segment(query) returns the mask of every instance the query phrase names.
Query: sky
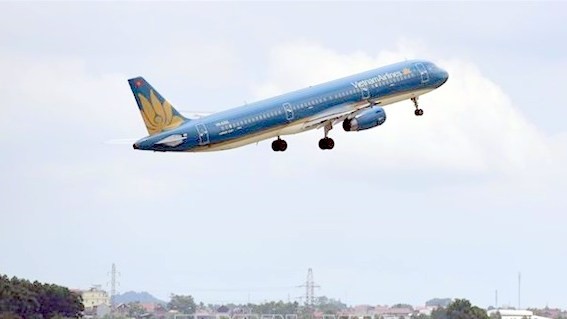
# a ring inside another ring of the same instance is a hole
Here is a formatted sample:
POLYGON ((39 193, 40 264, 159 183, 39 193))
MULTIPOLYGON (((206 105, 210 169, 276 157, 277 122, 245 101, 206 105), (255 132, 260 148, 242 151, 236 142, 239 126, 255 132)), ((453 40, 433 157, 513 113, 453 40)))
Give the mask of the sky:
POLYGON ((566 28, 567 4, 558 2, 312 2, 270 3, 109 2, 1 2, 0 7, 0 143, 0 273, 83 289, 97 283, 108 289, 110 265, 115 262, 120 273, 118 291, 147 291, 166 301, 171 294, 189 294, 206 303, 295 300, 303 295, 308 267, 313 269, 317 293, 353 304, 421 304, 433 297, 466 298, 483 307, 494 305, 494 292, 498 289, 499 303, 517 306, 518 272, 522 274, 521 307, 567 307, 567 248, 564 237, 567 221, 567 138, 563 72, 567 69, 566 28), (270 140, 224 152, 200 154, 169 154, 134 151, 129 144, 109 143, 117 139, 136 139, 147 135, 126 79, 142 75, 181 112, 217 112, 278 94, 411 58, 429 59, 450 72, 448 83, 419 99, 426 115, 415 118, 410 100, 385 107, 388 119, 383 126, 363 132, 330 131, 336 143, 334 151, 320 151, 317 146, 322 130, 287 137, 287 152, 271 152, 270 140))

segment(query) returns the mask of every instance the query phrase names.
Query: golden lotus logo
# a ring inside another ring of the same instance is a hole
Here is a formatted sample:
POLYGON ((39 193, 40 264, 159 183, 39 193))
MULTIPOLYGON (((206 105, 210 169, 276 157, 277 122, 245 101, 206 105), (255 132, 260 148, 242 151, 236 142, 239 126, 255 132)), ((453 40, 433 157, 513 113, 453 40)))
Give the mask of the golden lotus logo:
POLYGON ((177 127, 184 122, 180 116, 173 115, 172 106, 165 100, 162 104, 156 96, 153 90, 150 90, 150 101, 140 93, 137 93, 142 106, 141 114, 150 135, 156 134, 168 129, 172 129, 177 127))

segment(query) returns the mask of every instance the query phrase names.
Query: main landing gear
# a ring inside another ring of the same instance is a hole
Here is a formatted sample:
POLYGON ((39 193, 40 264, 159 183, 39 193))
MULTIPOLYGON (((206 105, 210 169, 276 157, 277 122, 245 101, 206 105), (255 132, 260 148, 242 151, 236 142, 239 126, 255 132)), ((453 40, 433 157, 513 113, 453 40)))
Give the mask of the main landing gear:
POLYGON ((281 139, 278 136, 278 139, 272 142, 272 149, 277 152, 280 151, 282 152, 286 150, 287 148, 287 143, 286 141, 281 139))
POLYGON ((332 123, 333 122, 327 122, 325 125, 324 129, 324 133, 325 137, 319 141, 319 145, 320 149, 325 150, 329 150, 333 149, 335 144, 333 139, 328 137, 328 132, 333 128, 332 123))
POLYGON ((411 99, 413 102, 416 109, 415 108, 414 114, 417 116, 422 116, 424 112, 423 111, 423 110, 419 108, 418 103, 418 98, 416 97, 411 98, 411 99))

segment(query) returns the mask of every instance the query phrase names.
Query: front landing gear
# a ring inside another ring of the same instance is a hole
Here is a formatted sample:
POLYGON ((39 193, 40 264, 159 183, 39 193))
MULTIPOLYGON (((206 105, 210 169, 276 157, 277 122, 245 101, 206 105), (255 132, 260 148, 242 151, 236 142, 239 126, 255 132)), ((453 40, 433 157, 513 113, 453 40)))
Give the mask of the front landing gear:
POLYGON ((323 150, 329 150, 333 149, 335 144, 333 139, 328 137, 328 135, 329 131, 333 128, 332 123, 333 122, 328 122, 325 124, 324 131, 324 135, 325 137, 319 141, 319 148, 323 150))
POLYGON ((413 97, 412 99, 411 97, 412 102, 413 102, 416 109, 415 108, 414 114, 417 116, 422 116, 424 112, 423 110, 419 108, 418 102, 418 98, 417 97, 413 97))
POLYGON ((277 152, 280 151, 282 152, 286 150, 287 148, 287 143, 286 141, 281 139, 278 136, 278 139, 272 142, 272 149, 277 152))

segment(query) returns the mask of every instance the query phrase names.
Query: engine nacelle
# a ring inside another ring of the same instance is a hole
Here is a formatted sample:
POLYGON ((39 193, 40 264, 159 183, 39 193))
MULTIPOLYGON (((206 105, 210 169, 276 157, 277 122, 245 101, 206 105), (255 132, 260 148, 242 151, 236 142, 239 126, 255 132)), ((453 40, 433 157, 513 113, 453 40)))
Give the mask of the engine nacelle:
POLYGON ((345 131, 359 131, 368 129, 382 125, 386 121, 386 116, 385 111, 380 107, 376 106, 368 109, 364 110, 357 114, 351 119, 345 119, 343 123, 343 127, 345 131))

